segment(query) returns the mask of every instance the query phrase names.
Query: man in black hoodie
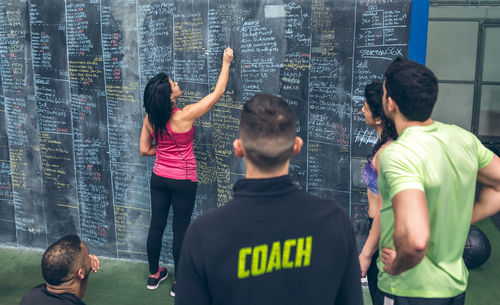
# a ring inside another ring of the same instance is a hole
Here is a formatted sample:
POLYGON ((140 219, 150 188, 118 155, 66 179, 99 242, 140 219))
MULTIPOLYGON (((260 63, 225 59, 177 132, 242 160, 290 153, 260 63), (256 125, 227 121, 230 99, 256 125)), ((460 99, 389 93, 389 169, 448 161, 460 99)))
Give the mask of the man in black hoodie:
POLYGON ((360 271, 353 229, 347 214, 335 201, 322 199, 309 195, 296 187, 287 173, 291 156, 299 153, 303 143, 302 139, 296 136, 295 116, 284 100, 270 94, 257 94, 244 105, 241 116, 239 132, 240 138, 234 141, 233 145, 236 157, 244 158, 246 165, 246 178, 238 181, 234 186, 234 199, 224 206, 199 218, 188 227, 182 248, 176 290, 176 305, 221 304, 326 304, 357 305, 363 303, 360 282, 360 271))

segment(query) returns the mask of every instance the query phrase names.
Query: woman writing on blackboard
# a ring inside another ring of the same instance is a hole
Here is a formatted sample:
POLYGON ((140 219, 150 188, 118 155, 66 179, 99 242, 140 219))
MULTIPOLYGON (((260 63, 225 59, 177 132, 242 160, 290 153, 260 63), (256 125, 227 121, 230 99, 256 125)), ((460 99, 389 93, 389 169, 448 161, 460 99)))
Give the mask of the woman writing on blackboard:
MULTIPOLYGON (((174 268, 177 269, 183 238, 190 221, 195 201, 197 186, 196 163, 193 150, 194 121, 206 114, 223 95, 228 81, 229 67, 233 57, 233 50, 229 47, 224 50, 222 68, 214 90, 198 102, 187 106, 181 109, 176 106, 176 98, 180 96, 181 91, 178 85, 164 73, 159 73, 147 83, 144 93, 144 105, 146 113, 144 120, 140 138, 140 154, 148 156, 156 155, 156 158, 150 183, 151 201, 151 219, 147 242, 147 250, 149 265, 148 289, 156 289, 161 281, 167 277, 168 273, 166 269, 159 266, 159 260, 163 234, 167 221, 170 205, 173 205, 173 246, 174 268)), ((174 282, 170 294, 175 297, 174 282)))
POLYGON ((373 148, 363 172, 363 180, 367 186, 368 208, 368 214, 371 228, 365 244, 359 256, 362 277, 367 276, 370 294, 374 305, 383 305, 383 299, 379 301, 380 296, 376 295, 378 270, 376 263, 378 255, 378 246, 380 238, 380 210, 382 207, 382 198, 378 190, 378 186, 377 182, 380 169, 379 156, 384 148, 397 138, 398 135, 394 124, 385 115, 383 110, 382 101, 383 94, 382 83, 378 82, 374 82, 367 85, 365 89, 365 101, 362 110, 367 125, 376 129, 378 136, 378 140, 373 148))

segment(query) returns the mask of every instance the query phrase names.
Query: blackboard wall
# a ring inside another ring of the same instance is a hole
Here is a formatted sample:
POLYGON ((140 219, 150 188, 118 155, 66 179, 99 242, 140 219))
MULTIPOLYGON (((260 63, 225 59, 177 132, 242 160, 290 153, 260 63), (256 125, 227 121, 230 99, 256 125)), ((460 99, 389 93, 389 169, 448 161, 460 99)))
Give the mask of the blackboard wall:
MULTIPOLYGON (((137 0, 48 0, 26 1, 0 1, 0 58, 1 62, 0 113, 0 242, 4 244, 43 248, 62 236, 71 233, 78 233, 93 253, 109 257, 146 259, 146 239, 150 215, 149 179, 154 159, 139 156, 139 136, 143 118, 142 93, 147 80, 162 70, 179 83, 183 92, 177 101, 180 107, 199 100, 215 85, 221 65, 222 52, 227 45, 235 50, 227 92, 211 111, 195 124, 195 152, 198 164, 199 187, 193 218, 230 201, 234 182, 244 176, 244 163, 233 155, 232 142, 237 136, 240 110, 244 101, 258 92, 274 93, 285 98, 297 113, 297 132, 306 142, 302 153, 291 160, 290 172, 299 187, 320 197, 334 198, 350 213, 361 241, 368 231, 365 187, 361 180, 361 172, 376 137, 375 131, 366 127, 361 111, 364 87, 371 80, 382 79, 385 68, 393 57, 408 55, 410 0, 310 0, 304 1, 252 0, 159 1, 137 0)), ((171 231, 165 233, 163 261, 171 261, 171 231)))

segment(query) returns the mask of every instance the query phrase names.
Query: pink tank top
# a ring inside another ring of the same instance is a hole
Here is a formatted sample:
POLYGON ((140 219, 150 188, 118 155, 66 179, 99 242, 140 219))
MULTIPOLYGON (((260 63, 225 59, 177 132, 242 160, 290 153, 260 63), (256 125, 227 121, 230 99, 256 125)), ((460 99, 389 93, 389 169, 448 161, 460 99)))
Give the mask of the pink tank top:
MULTIPOLYGON (((157 141, 155 166, 153 168, 153 172, 157 175, 162 177, 181 180, 190 180, 197 183, 196 166, 196 162, 193 149, 193 145, 194 127, 193 127, 187 132, 178 133, 172 131, 169 120, 166 125, 168 133, 169 134, 163 133, 157 141)), ((173 110, 172 115, 180 109, 177 108, 173 110)), ((154 138, 154 133, 151 134, 154 138)))

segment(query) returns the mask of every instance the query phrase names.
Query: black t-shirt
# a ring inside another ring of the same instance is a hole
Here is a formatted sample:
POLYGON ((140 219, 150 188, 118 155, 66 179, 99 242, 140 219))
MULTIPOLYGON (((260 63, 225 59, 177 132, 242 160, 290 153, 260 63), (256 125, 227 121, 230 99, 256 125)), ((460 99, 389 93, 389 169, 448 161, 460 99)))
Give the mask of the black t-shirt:
POLYGON ((176 305, 214 304, 218 305, 273 304, 337 304, 342 305, 363 304, 360 281, 360 270, 352 225, 346 212, 335 201, 320 199, 297 189, 288 176, 266 179, 242 179, 234 185, 234 199, 224 206, 199 218, 190 225, 184 239, 178 271, 176 289, 176 305))
POLYGON ((26 293, 20 303, 20 305, 85 305, 85 303, 72 293, 68 293, 54 294, 48 291, 47 290, 45 284, 42 284, 35 287, 26 293))

